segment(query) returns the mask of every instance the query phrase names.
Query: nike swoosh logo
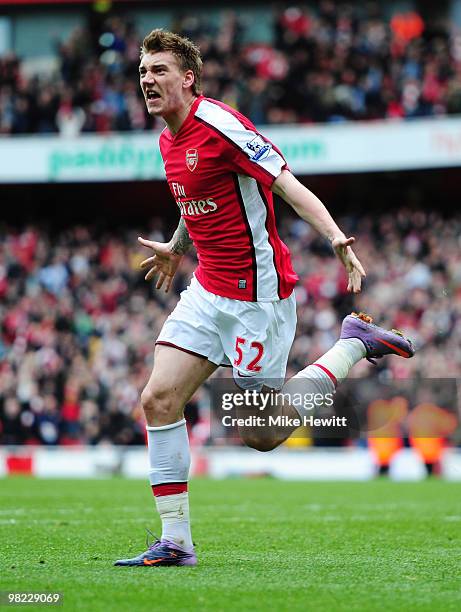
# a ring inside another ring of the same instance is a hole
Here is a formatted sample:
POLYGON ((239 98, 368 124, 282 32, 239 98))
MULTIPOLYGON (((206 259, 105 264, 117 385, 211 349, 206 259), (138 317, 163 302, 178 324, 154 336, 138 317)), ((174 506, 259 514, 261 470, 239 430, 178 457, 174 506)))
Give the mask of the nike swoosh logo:
POLYGON ((407 352, 384 340, 377 338, 375 339, 379 342, 380 342, 393 350, 399 355, 406 358, 408 358, 411 356, 407 352))
POLYGON ((249 375, 244 375, 240 374, 239 370, 237 373, 238 377, 246 378, 250 378, 253 376, 249 375))
POLYGON ((160 559, 151 559, 153 560, 144 559, 144 565, 153 565, 160 562, 164 560, 163 558, 158 558, 160 559))

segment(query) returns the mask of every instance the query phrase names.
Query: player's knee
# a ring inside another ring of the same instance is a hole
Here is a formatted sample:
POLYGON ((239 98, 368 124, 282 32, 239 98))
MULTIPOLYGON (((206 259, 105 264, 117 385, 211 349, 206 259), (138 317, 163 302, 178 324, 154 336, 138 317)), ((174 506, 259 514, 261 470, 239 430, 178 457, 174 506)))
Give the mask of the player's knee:
POLYGON ((173 394, 169 388, 159 385, 152 385, 145 388, 141 394, 141 405, 145 414, 148 425, 154 425, 152 426, 174 422, 176 416, 177 408, 173 394))
POLYGON ((270 451, 274 449, 279 445, 278 441, 270 438, 264 437, 260 437, 252 433, 248 433, 244 434, 241 433, 241 438, 245 445, 261 452, 266 452, 270 451))

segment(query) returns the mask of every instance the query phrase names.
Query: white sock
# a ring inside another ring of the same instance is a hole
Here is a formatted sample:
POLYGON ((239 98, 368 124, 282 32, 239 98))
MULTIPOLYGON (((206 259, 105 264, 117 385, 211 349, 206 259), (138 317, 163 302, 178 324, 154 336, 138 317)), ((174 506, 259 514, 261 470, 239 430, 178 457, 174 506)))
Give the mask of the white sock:
MULTIPOLYGON (((306 393, 306 385, 308 385, 311 393, 317 393, 324 396, 327 394, 334 394, 337 385, 346 378, 351 368, 359 361, 366 356, 366 350, 363 344, 359 339, 352 338, 338 340, 335 345, 314 363, 308 366, 296 374, 283 388, 283 392, 288 392, 295 393, 299 387, 299 381, 303 381, 302 391, 306 393)), ((305 413, 304 408, 293 403, 293 406, 302 417, 305 413)))
POLYGON ((175 543, 185 550, 193 549, 193 545, 190 526, 188 491, 184 493, 160 496, 155 495, 156 506, 162 522, 162 540, 167 540, 175 543))
MULTIPOLYGON (((326 370, 334 376, 338 384, 347 377, 351 368, 359 361, 366 356, 366 350, 364 345, 358 338, 352 338, 348 339, 341 339, 337 341, 333 347, 322 356, 316 360, 314 366, 318 370, 322 370, 327 374, 326 370)), ((309 366, 305 370, 311 367, 313 366, 309 366)))
POLYGON ((156 427, 146 426, 148 441, 149 465, 149 478, 155 498, 157 507, 162 523, 162 538, 174 542, 186 550, 193 548, 190 526, 187 484, 190 466, 190 451, 185 418, 180 421, 169 425, 156 427))

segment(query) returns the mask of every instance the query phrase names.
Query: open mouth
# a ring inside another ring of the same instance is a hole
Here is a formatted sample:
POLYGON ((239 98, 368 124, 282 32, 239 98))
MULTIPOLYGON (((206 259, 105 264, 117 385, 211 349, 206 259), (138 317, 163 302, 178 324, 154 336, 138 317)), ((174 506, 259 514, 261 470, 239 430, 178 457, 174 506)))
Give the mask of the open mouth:
POLYGON ((162 96, 156 92, 152 90, 146 92, 146 99, 149 100, 153 100, 158 99, 162 96))

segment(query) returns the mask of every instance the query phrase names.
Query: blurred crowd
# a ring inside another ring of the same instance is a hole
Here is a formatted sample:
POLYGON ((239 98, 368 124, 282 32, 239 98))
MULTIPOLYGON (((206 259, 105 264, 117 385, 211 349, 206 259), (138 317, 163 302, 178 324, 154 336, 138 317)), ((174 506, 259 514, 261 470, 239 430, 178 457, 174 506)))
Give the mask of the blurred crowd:
MULTIPOLYGON (((138 263, 146 256, 135 237, 148 234, 155 240, 169 239, 172 228, 164 228, 161 221, 153 218, 149 229, 132 228, 102 233, 89 226, 73 226, 58 232, 36 225, 16 229, 2 226, 0 248, 0 442, 4 444, 144 444, 144 423, 138 398, 152 368, 154 341, 164 321, 177 302, 180 291, 186 287, 196 264, 193 252, 185 257, 170 294, 161 293, 145 282, 138 263)), ((376 367, 363 360, 353 369, 353 377, 383 376, 396 378, 427 377, 459 377, 461 362, 461 215, 456 215, 448 222, 434 212, 402 210, 393 215, 348 217, 339 220, 346 232, 352 232, 359 238, 356 250, 368 271, 364 292, 356 297, 346 293, 346 275, 327 244, 303 221, 284 218, 280 233, 290 248, 300 280, 296 289, 299 323, 287 370, 290 376, 327 350, 337 339, 342 317, 353 309, 370 312, 380 324, 401 329, 413 339, 419 350, 413 360, 386 359, 376 367)), ((207 389, 199 390, 187 407, 192 443, 205 443, 209 434, 210 407, 207 389)))
MULTIPOLYGON (((391 18, 384 18, 378 3, 356 4, 339 4, 329 0, 322 0, 314 9, 304 6, 273 9, 273 39, 271 44, 249 43, 252 26, 235 12, 221 9, 218 27, 212 19, 187 15, 176 18, 172 24, 173 30, 188 36, 199 44, 204 60, 203 90, 206 96, 220 99, 243 112, 256 124, 306 123, 389 118, 400 119, 461 113, 461 32, 453 23, 425 23, 421 15, 413 11, 396 12, 391 18)), ((129 19, 113 16, 94 20, 85 28, 76 28, 68 39, 55 41, 57 65, 56 73, 29 75, 20 58, 10 55, 0 58, 0 133, 40 133, 59 132, 64 135, 83 133, 150 129, 156 126, 156 120, 148 117, 137 81, 139 50, 143 35, 129 19)))

